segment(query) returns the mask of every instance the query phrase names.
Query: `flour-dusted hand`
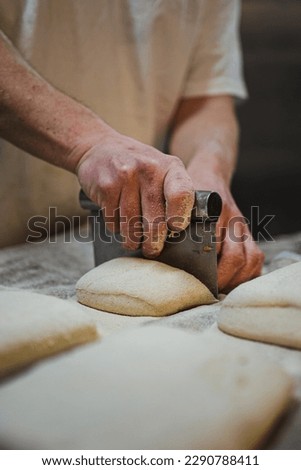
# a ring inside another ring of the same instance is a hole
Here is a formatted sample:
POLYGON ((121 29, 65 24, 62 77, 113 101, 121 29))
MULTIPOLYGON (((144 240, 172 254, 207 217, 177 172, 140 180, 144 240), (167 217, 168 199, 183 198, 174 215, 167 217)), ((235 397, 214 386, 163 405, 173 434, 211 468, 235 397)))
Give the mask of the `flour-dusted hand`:
POLYGON ((193 184, 180 159, 174 156, 164 154, 150 146, 120 134, 110 127, 97 115, 89 109, 53 87, 42 78, 25 62, 6 37, 0 33, 0 58, 3 66, 0 70, 0 135, 30 153, 48 162, 77 173, 80 183, 87 195, 104 209, 108 227, 115 231, 120 231, 124 238, 125 247, 132 249, 138 248, 141 242, 145 257, 155 257, 162 249, 168 228, 175 230, 184 229, 188 224, 194 200, 193 184))
MULTIPOLYGON (((91 144, 78 161, 77 173, 80 184, 88 196, 103 209, 107 227, 114 232, 120 232, 123 237, 125 247, 132 250, 137 249, 142 242, 143 253, 147 257, 156 257, 162 250, 168 229, 175 230, 183 230, 188 225, 194 201, 194 191, 192 182, 181 160, 174 156, 164 154, 152 147, 120 134, 109 128, 95 143, 91 138, 91 144)), ((77 159, 73 151, 72 160, 77 159)))
POLYGON ((219 193, 223 202, 223 209, 217 225, 218 277, 219 291, 228 292, 239 284, 259 275, 263 264, 263 254, 256 244, 252 237, 245 219, 239 210, 231 194, 230 188, 232 176, 235 168, 239 130, 232 98, 228 96, 215 96, 217 97, 197 98, 186 99, 182 101, 176 114, 172 142, 172 151, 185 160, 188 172, 192 179, 196 189, 215 191, 219 193))
POLYGON ((249 229, 247 221, 238 208, 228 188, 225 186, 218 189, 223 201, 223 209, 217 225, 217 238, 218 266, 218 281, 219 289, 224 292, 228 292, 238 285, 260 275, 264 259, 264 255, 253 239, 249 229))

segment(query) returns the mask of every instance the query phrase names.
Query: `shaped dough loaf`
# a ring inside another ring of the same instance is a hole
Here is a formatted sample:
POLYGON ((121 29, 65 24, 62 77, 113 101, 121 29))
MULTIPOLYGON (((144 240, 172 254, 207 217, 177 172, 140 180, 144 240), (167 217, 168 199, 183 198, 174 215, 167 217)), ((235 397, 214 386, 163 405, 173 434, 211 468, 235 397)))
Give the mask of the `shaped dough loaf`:
POLYGON ((77 304, 64 300, 45 295, 24 291, 2 290, 0 294, 0 376, 4 375, 43 357, 48 356, 76 345, 96 339, 97 335, 96 327, 77 304))
POLYGON ((83 304, 97 309, 120 314, 135 316, 165 316, 189 308, 203 304, 210 304, 217 301, 206 286, 193 276, 184 271, 156 261, 137 258, 123 257, 109 261, 93 269, 84 275, 77 283, 76 288, 78 301, 83 304))
POLYGON ((301 349, 301 261, 272 272, 243 284, 234 289, 223 301, 218 320, 218 325, 221 330, 227 333, 242 337, 301 349))

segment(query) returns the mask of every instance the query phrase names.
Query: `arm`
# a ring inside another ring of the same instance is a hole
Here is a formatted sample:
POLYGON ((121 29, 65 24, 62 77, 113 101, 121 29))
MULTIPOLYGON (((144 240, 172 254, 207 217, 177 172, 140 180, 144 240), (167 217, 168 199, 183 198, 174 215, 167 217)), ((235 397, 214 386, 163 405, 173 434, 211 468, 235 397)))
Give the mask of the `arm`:
POLYGON ((217 226, 217 234, 221 239, 218 244, 217 249, 219 254, 218 275, 219 289, 228 291, 240 283, 259 275, 262 267, 263 255, 253 240, 241 213, 237 207, 230 191, 231 178, 235 169, 239 131, 234 109, 232 98, 228 96, 216 96, 211 97, 183 99, 179 106, 175 115, 171 143, 171 151, 181 157, 187 166, 187 170, 192 179, 195 189, 214 190, 220 194, 223 200, 223 210, 217 226), (233 225, 228 222, 235 217, 239 218, 235 226, 235 237, 233 237, 233 225))
POLYGON ((172 229, 186 228, 193 203, 193 184, 179 158, 164 154, 151 147, 118 133, 90 110, 53 87, 29 67, 5 36, 0 33, 0 136, 33 155, 77 174, 80 183, 87 195, 100 206, 105 209, 105 216, 111 230, 120 231, 125 238, 125 246, 130 249, 138 248, 142 238, 134 233, 135 223, 143 217, 143 251, 146 256, 151 257, 157 256, 162 249, 168 227, 172 229), (182 222, 171 222, 178 215, 182 222))

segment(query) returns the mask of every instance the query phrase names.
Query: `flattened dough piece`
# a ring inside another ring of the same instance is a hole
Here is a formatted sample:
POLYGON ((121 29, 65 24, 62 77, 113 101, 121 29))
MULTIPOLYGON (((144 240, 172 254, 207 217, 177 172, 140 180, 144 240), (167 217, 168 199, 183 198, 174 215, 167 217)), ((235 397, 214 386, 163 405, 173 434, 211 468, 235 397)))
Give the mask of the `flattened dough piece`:
POLYGON ((149 326, 125 331, 108 337, 99 342, 44 363, 16 381, 5 384, 0 388, 0 415, 5 416, 5 420, 0 420, 0 436, 14 448, 55 449, 244 449, 257 447, 289 404, 292 391, 292 381, 278 365, 268 361, 265 355, 258 354, 256 346, 239 342, 215 333, 198 334, 159 326, 149 326))
POLYGON ((184 271, 156 261, 137 258, 124 257, 111 260, 93 269, 80 278, 76 286, 77 298, 80 303, 101 310, 121 314, 135 316, 165 316, 189 308, 204 304, 210 304, 217 301, 206 286, 193 276, 184 271))
POLYGON ((243 284, 234 289, 223 301, 219 314, 218 325, 221 330, 227 333, 246 338, 296 348, 301 348, 301 261, 272 272, 243 284))
POLYGON ((301 349, 301 309, 289 307, 225 307, 221 308, 218 318, 218 327, 224 332, 240 337, 294 348, 301 349))
POLYGON ((26 365, 36 360, 53 354, 76 345, 96 339, 97 335, 96 327, 77 304, 46 295, 39 294, 26 291, 17 291, 9 290, 0 292, 0 376, 5 375, 13 370, 26 365))

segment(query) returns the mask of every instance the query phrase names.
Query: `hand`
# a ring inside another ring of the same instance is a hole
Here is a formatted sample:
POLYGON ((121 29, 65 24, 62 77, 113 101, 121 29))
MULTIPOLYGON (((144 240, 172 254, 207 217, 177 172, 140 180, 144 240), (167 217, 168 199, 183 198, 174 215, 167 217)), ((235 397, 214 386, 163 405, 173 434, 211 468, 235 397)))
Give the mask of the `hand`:
POLYGON ((143 254, 148 258, 158 256, 163 247, 168 228, 172 230, 184 230, 188 224, 194 201, 194 190, 192 182, 186 171, 182 161, 177 157, 164 154, 150 146, 141 143, 131 138, 122 135, 110 129, 99 141, 93 144, 81 157, 77 166, 77 173, 80 184, 87 195, 104 210, 105 222, 111 231, 120 232, 124 239, 124 247, 135 251, 142 243, 143 254))
POLYGON ((222 236, 217 246, 219 256, 218 265, 218 284, 221 291, 228 292, 239 284, 259 275, 263 264, 263 255, 253 240, 242 215, 235 203, 229 189, 231 179, 235 166, 239 133, 239 129, 232 97, 227 95, 188 98, 181 101, 175 114, 171 144, 172 152, 177 154, 187 162, 187 170, 192 179, 195 189, 217 191, 223 200, 223 210, 217 225, 217 233, 222 236))
POLYGON ((220 187, 216 188, 223 200, 223 209, 217 225, 217 242, 218 264, 218 283, 220 291, 227 293, 238 285, 260 275, 264 259, 264 255, 258 247, 252 237, 245 219, 239 210, 229 190, 226 185, 220 185, 220 187))

